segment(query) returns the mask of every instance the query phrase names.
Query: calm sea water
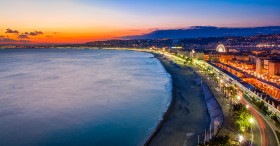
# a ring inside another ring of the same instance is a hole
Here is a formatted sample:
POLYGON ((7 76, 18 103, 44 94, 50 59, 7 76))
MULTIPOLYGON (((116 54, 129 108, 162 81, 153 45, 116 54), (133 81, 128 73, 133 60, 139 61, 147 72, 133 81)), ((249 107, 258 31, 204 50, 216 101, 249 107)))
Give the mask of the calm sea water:
POLYGON ((153 55, 146 53, 127 51, 101 50, 81 50, 69 49, 65 50, 51 49, 31 50, 33 49, 21 49, 17 50, 0 50, 0 146, 60 146, 64 145, 71 146, 83 145, 100 146, 134 146, 141 145, 151 133, 161 118, 163 113, 169 105, 171 97, 171 80, 169 75, 157 59, 153 58, 153 55))

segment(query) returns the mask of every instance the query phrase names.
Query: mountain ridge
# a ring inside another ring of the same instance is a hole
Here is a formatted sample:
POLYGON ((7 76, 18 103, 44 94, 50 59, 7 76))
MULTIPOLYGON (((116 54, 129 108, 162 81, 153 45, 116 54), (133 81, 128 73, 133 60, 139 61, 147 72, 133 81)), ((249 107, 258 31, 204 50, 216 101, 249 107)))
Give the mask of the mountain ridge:
POLYGON ((190 38, 209 37, 215 37, 236 36, 252 36, 260 34, 273 34, 280 33, 280 26, 273 26, 253 27, 242 27, 238 28, 232 27, 225 27, 205 26, 193 26, 189 28, 171 29, 166 29, 156 30, 146 34, 141 35, 137 35, 127 36, 121 37, 121 39, 159 39, 163 38, 176 39, 190 38))

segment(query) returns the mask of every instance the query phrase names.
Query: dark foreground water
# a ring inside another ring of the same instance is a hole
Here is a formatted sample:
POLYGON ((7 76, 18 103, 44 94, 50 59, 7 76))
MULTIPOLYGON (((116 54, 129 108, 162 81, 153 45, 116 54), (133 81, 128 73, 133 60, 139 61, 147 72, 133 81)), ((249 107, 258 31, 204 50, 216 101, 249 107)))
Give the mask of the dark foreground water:
POLYGON ((105 50, 76 50, 72 49, 62 50, 46 49, 40 50, 22 49, 20 50, 0 50, 0 146, 31 146, 35 145, 46 146, 60 146, 64 145, 71 146, 83 145, 100 146, 134 146, 141 145, 152 132, 159 121, 170 102, 171 96, 171 80, 169 75, 157 59, 153 58, 151 54, 138 52, 105 50))

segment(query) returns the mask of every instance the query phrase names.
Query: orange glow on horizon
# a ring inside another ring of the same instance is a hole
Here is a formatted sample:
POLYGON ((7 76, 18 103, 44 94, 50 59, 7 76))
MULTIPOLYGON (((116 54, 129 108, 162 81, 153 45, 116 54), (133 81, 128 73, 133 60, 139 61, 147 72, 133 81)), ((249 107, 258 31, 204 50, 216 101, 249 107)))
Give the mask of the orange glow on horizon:
POLYGON ((28 35, 26 36, 29 38, 19 38, 20 35, 26 35, 23 33, 28 32, 33 32, 29 30, 27 31, 17 30, 20 32, 17 34, 9 34, 5 33, 6 29, 5 31, 0 31, 0 36, 4 37, 21 42, 16 42, 13 44, 22 44, 22 41, 26 41, 26 43, 31 44, 50 43, 48 44, 78 43, 84 43, 94 41, 104 40, 117 39, 124 39, 121 37, 135 35, 139 35, 150 32, 152 30, 110 30, 100 29, 97 31, 91 31, 86 32, 86 30, 73 30, 62 30, 65 32, 55 31, 50 31, 44 32, 46 31, 42 30, 43 34, 34 36, 28 35))

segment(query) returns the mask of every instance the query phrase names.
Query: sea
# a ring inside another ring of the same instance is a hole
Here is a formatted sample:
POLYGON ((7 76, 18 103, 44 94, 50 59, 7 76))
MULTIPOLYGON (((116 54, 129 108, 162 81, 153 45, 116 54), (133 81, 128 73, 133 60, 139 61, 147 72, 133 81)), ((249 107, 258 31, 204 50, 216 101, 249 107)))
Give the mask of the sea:
POLYGON ((153 132, 157 125, 161 120, 171 101, 172 79, 160 62, 150 53, 131 51, 110 50, 96 49, 98 50, 86 49, 48 49, 4 49, 0 50, 0 146, 114 146, 141 146, 153 132))

